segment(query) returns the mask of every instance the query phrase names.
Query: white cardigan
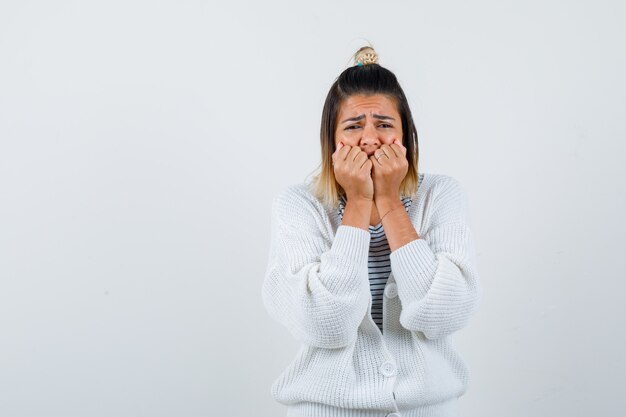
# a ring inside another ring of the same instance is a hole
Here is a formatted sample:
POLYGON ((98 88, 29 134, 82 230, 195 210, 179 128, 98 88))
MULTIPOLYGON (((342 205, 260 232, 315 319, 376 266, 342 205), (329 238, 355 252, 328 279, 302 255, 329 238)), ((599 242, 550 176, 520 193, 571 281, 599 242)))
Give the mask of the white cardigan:
POLYGON ((361 228, 341 224, 337 208, 324 206, 310 191, 310 182, 291 185, 273 198, 272 205, 270 252, 262 289, 262 300, 270 316, 285 327, 302 345, 295 358, 272 385, 271 394, 275 400, 287 406, 287 417, 369 417, 458 416, 458 398, 466 392, 469 382, 469 372, 464 360, 455 349, 449 336, 466 325, 478 308, 482 294, 476 269, 475 250, 469 224, 468 198, 459 182, 448 175, 425 173, 408 213, 419 237, 390 253, 392 271, 385 287, 383 303, 383 334, 371 318, 371 299, 367 263, 371 233, 361 228))

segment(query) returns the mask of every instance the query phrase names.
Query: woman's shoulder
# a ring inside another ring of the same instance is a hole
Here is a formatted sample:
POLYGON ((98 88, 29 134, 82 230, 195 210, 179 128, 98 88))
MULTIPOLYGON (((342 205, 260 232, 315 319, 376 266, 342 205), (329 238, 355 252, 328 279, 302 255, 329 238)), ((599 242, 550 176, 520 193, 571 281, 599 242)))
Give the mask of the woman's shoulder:
POLYGON ((441 173, 427 173, 422 173, 423 177, 420 187, 424 187, 423 191, 432 196, 443 193, 447 193, 451 192, 457 194, 464 194, 462 183, 456 178, 450 175, 441 173))
POLYGON ((316 213, 320 214, 325 211, 324 207, 314 194, 309 182, 304 181, 302 182, 289 184, 273 196, 273 209, 279 211, 288 216, 299 216, 305 213, 311 214, 316 213))
POLYGON ((433 184, 450 183, 459 181, 456 178, 448 174, 431 172, 423 172, 419 175, 423 175, 424 181, 428 181, 433 184))
POLYGON ((463 219, 468 215, 468 211, 469 201, 463 185, 460 180, 450 175, 437 173, 427 173, 424 177, 424 189, 421 194, 422 198, 432 208, 429 212, 431 217, 431 221, 436 224, 463 219))
POLYGON ((301 182, 297 183, 293 183, 286 186, 281 190, 274 195, 274 200, 290 201, 296 204, 308 204, 313 203, 317 200, 312 192, 311 185, 306 182, 301 182))

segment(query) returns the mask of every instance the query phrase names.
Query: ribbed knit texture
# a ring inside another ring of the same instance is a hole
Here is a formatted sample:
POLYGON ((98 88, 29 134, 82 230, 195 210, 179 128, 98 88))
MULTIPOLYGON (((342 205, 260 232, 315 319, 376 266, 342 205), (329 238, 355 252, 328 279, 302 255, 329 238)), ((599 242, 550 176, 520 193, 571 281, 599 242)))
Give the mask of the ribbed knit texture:
POLYGON ((406 417, 458 416, 457 399, 467 391, 470 371, 454 347, 450 335, 467 325, 480 304, 481 290, 475 264, 475 250, 469 226, 468 199, 460 183, 449 175, 425 173, 407 212, 420 238, 407 243, 389 254, 391 270, 384 289, 381 330, 372 318, 372 300, 368 264, 371 236, 368 230, 342 224, 339 207, 325 207, 310 191, 310 183, 293 184, 273 198, 272 204, 271 235, 268 263, 262 287, 262 300, 270 316, 285 327, 302 345, 297 355, 271 386, 271 395, 277 401, 287 406, 287 417, 399 416, 406 417))

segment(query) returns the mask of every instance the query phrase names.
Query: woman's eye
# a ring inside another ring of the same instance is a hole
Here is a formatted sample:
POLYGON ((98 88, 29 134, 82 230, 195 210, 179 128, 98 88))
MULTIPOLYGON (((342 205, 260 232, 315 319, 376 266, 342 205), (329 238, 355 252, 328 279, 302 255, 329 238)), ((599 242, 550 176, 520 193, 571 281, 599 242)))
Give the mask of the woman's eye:
MULTIPOLYGON (((347 127, 346 126, 345 130, 351 130, 356 129, 362 127, 359 125, 352 125, 347 127)), ((389 128, 393 128, 393 126, 389 124, 383 123, 379 125, 378 126, 378 127, 389 128)))

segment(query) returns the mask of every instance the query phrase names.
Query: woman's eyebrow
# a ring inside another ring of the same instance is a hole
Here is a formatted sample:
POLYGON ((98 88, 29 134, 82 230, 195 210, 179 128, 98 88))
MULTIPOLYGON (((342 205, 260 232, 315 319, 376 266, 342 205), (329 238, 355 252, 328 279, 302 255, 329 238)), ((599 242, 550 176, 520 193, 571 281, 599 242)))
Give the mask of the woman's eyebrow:
MULTIPOLYGON (((365 113, 361 115, 356 117, 346 119, 341 122, 341 123, 345 123, 351 121, 357 121, 361 120, 365 117, 365 113)), ((389 116, 383 115, 373 114, 373 117, 378 119, 385 120, 395 120, 394 118, 389 116)))

